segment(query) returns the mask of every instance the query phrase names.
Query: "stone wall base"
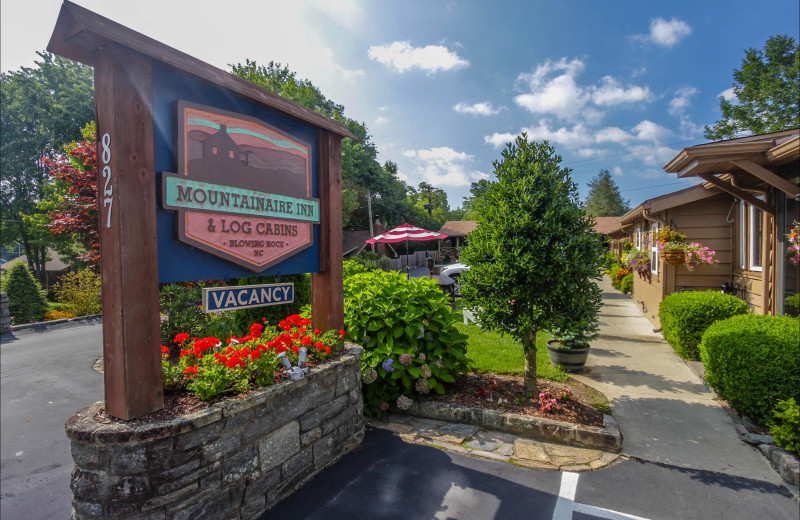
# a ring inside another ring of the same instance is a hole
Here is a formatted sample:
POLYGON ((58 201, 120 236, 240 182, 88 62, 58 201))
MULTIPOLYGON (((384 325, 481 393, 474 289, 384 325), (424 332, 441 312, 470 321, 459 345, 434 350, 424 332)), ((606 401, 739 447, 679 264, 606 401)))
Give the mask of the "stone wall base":
POLYGON ((252 392, 245 398, 217 403, 204 410, 172 420, 131 426, 125 423, 99 424, 93 419, 103 407, 102 401, 80 411, 67 422, 66 429, 71 442, 75 466, 72 477, 73 519, 154 519, 174 520, 199 519, 257 518, 278 501, 292 493, 314 476, 360 444, 364 437, 360 372, 361 346, 347 344, 343 358, 311 370, 307 377, 298 381, 288 381, 252 392))

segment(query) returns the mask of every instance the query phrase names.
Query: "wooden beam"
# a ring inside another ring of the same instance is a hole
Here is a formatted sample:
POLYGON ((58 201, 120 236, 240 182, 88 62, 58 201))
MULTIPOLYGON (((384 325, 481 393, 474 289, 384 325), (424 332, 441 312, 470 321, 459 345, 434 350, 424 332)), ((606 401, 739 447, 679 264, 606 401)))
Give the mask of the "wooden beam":
POLYGON ((750 160, 733 160, 731 162, 756 177, 774 187, 784 192, 795 199, 800 198, 800 186, 780 177, 767 169, 750 160))
POLYGON ((61 8, 56 26, 47 48, 50 52, 94 66, 95 51, 110 43, 117 43, 161 62, 209 81, 216 88, 224 87, 233 91, 250 101, 259 103, 271 110, 352 139, 357 139, 342 123, 326 117, 308 108, 255 85, 115 22, 69 1, 65 0, 61 8))
POLYGON ((150 60, 136 52, 111 44, 95 55, 95 89, 97 128, 98 196, 101 267, 106 410, 110 415, 127 420, 163 408, 163 386, 161 377, 156 220, 155 164, 152 108, 152 72, 150 60))
POLYGON ((709 183, 714 185, 721 189, 754 206, 771 215, 775 215, 775 211, 774 207, 759 199, 758 199, 751 194, 745 191, 719 179, 714 175, 709 173, 697 174, 709 183))
POLYGON ((340 329, 344 327, 343 293, 343 272, 342 194, 341 145, 341 136, 321 130, 318 139, 318 197, 320 201, 320 223, 319 227, 320 245, 320 273, 312 273, 312 316, 316 326, 323 330, 340 329))

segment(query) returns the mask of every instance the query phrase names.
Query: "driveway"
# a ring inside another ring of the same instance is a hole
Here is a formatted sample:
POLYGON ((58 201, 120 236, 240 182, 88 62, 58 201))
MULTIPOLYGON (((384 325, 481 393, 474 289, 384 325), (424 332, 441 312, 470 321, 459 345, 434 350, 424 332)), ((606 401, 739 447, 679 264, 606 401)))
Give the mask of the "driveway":
POLYGON ((0 348, 0 394, 2 398, 0 409, 0 516, 3 520, 68 518, 71 510, 70 477, 73 465, 69 445, 63 425, 77 410, 104 398, 103 376, 91 367, 102 354, 102 325, 85 325, 48 331, 18 334, 17 339, 4 334, 0 348))

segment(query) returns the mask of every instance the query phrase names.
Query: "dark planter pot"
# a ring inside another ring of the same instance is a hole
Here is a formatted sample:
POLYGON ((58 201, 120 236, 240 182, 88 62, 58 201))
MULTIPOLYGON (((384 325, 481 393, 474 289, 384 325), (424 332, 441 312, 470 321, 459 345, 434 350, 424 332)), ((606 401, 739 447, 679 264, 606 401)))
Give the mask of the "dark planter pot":
POLYGON ((557 340, 550 340, 547 342, 551 363, 555 366, 561 366, 565 371, 572 372, 576 372, 583 371, 588 355, 590 347, 562 348, 557 348, 552 345, 561 343, 557 340))

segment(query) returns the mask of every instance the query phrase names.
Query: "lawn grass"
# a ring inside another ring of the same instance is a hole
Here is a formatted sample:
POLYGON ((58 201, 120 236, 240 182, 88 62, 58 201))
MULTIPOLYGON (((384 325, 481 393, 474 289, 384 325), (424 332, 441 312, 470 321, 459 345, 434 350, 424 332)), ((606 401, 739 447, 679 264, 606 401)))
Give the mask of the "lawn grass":
MULTIPOLYGON (((524 355, 521 343, 507 334, 502 336, 498 333, 486 331, 474 324, 465 325, 460 321, 456 325, 460 332, 469 336, 467 351, 467 356, 472 362, 471 366, 476 372, 489 373, 522 375, 524 371, 524 355)), ((564 381, 568 379, 568 375, 560 368, 551 366, 546 341, 552 338, 545 332, 540 332, 537 336, 537 376, 556 381, 564 381)))

